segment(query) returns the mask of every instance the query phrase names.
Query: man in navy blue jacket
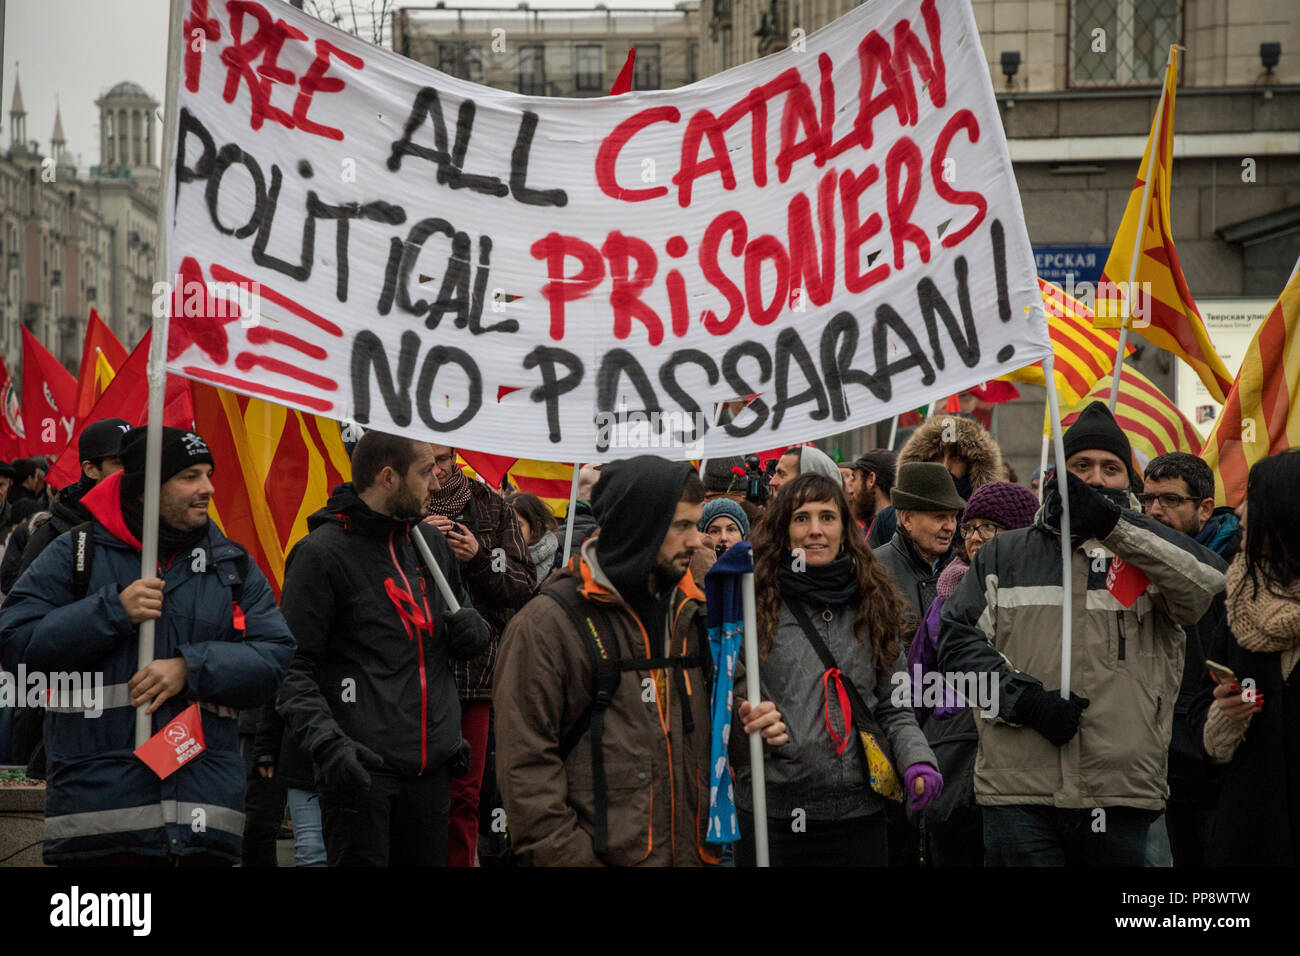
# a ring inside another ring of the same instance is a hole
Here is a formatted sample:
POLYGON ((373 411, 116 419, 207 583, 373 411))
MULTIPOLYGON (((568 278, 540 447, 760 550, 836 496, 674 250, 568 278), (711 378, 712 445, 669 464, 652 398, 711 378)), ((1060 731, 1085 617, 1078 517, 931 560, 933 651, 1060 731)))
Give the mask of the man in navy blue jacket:
POLYGON ((203 439, 191 432, 164 428, 157 577, 140 578, 146 429, 137 427, 123 437, 120 454, 125 469, 103 481, 81 499, 94 521, 61 535, 33 562, 0 608, 0 663, 10 672, 72 673, 103 680, 102 694, 65 695, 51 700, 44 726, 48 768, 44 857, 46 864, 220 864, 240 861, 245 777, 234 710, 257 707, 272 697, 286 673, 296 645, 259 568, 208 520, 214 459, 203 439), (134 754, 135 707, 147 706, 155 734, 192 703, 199 702, 205 750, 163 780, 134 754), (155 619, 155 660, 138 669, 138 624, 155 619), (75 573, 79 553, 85 554, 89 572, 75 573))

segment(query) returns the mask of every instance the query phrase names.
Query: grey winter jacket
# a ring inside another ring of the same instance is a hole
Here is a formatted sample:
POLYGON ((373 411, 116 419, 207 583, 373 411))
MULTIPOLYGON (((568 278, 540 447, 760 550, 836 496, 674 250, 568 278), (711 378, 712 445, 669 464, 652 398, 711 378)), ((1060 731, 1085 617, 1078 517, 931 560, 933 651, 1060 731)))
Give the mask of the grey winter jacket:
POLYGON ((1002 533, 981 547, 970 570, 943 607, 938 651, 940 671, 995 674, 999 693, 998 717, 975 718, 980 739, 975 769, 975 795, 979 805, 1043 805, 1074 809, 1120 806, 1163 811, 1168 794, 1167 764, 1175 704, 1183 668, 1185 637, 1182 625, 1195 624, 1225 585, 1222 559, 1193 540, 1136 511, 1127 510, 1105 539, 1076 542, 1071 565, 1072 618, 1071 691, 1090 700, 1075 737, 1060 749, 1030 727, 1013 722, 1019 697, 1029 683, 1060 689, 1062 575, 1059 531, 1047 524, 1041 507, 1032 527, 1002 533), (1151 584, 1127 610, 1105 588, 1112 554, 1144 571, 1151 584))
MULTIPOLYGON (((828 729, 822 662, 789 608, 782 604, 771 654, 762 662, 760 678, 762 700, 773 700, 787 727, 790 740, 777 748, 766 748, 766 784, 768 817, 789 819, 794 811, 801 808, 809 819, 838 820, 866 816, 880 811, 887 802, 867 787, 864 756, 856 732, 849 726, 850 741, 840 756, 828 729)), ((853 639, 856 608, 848 604, 832 609, 829 623, 824 617, 825 606, 808 606, 809 615, 842 672, 849 677, 887 735, 899 778, 914 763, 938 764, 909 707, 892 705, 893 673, 905 673, 905 658, 901 653, 889 674, 874 666, 869 642, 853 639)), ((748 740, 737 716, 730 735, 730 757, 736 771, 735 798, 739 808, 752 812, 752 788, 748 740)), ((833 700, 829 718, 841 739, 846 729, 837 704, 833 700)), ((744 693, 745 673, 743 658, 737 661, 735 681, 738 696, 744 693)))
POLYGON ((900 522, 891 540, 873 551, 874 555, 889 571, 908 604, 909 618, 903 636, 905 644, 909 644, 912 636, 928 611, 936 595, 937 579, 952 558, 952 548, 933 568, 919 554, 903 526, 900 522))

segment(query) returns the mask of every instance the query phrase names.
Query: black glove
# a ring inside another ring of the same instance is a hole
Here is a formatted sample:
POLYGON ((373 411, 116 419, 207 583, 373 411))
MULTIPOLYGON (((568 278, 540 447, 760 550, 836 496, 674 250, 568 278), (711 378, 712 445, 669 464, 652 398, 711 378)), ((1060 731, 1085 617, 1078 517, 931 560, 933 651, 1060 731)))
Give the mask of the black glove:
POLYGON ((491 638, 491 630, 487 623, 474 608, 463 607, 456 612, 444 615, 443 622, 446 627, 452 656, 462 660, 477 657, 488 649, 491 638))
POLYGON ((372 781, 367 769, 378 770, 383 766, 383 760, 377 753, 347 737, 338 737, 321 746, 314 755, 321 783, 328 789, 346 792, 363 793, 369 790, 372 781))
MULTIPOLYGON (((1067 490, 1071 515, 1071 533, 1080 537, 1102 539, 1111 533, 1120 519, 1122 512, 1121 507, 1101 490, 1092 487, 1072 473, 1067 473, 1067 490)), ((1057 476, 1054 472, 1046 485, 1045 493, 1055 492, 1045 516, 1050 525, 1059 529, 1062 510, 1057 476)))
POLYGON ((1022 693, 1016 705, 1013 718, 1017 722, 1028 726, 1040 733, 1057 747, 1065 746, 1078 732, 1082 711, 1089 706, 1090 700, 1082 698, 1071 692, 1068 702, 1060 697, 1059 690, 1045 690, 1039 685, 1029 685, 1022 693))

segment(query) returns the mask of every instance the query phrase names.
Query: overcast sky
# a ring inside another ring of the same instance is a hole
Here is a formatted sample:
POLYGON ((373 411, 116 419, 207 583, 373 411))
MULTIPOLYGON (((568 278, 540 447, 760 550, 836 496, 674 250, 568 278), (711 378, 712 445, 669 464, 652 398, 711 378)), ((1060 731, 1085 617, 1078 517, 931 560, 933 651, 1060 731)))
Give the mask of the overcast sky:
MULTIPOLYGON (((15 72, 19 74, 27 117, 27 139, 38 139, 42 152, 48 154, 57 98, 69 151, 79 167, 99 164, 99 117, 94 101, 110 87, 126 79, 139 84, 159 101, 165 96, 167 0, 7 0, 0 121, 3 147, 10 143, 9 116, 15 72)), ((672 0, 604 0, 609 9, 674 7, 672 0)), ((594 7, 594 1, 585 4, 572 0, 533 0, 531 7, 594 7)), ((516 7, 512 0, 474 0, 464 4, 449 2, 447 6, 516 7)), ((433 2, 399 2, 398 6, 434 6, 433 2)), ((371 0, 355 0, 356 8, 367 9, 371 0)), ((347 2, 339 2, 338 9, 347 9, 347 2)))

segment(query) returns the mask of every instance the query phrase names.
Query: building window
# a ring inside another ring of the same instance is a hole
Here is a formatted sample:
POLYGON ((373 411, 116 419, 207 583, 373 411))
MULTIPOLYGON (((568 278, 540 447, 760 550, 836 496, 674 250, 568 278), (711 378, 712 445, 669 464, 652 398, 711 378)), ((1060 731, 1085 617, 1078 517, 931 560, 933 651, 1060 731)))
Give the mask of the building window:
POLYGON ((1070 85, 1075 87, 1142 86, 1158 85, 1163 79, 1169 47, 1179 41, 1182 31, 1182 0, 1070 0, 1070 85))
POLYGON ((458 51, 456 46, 452 44, 437 44, 437 69, 441 72, 453 76, 461 76, 458 60, 458 51))
POLYGON ((542 45, 524 45, 519 47, 518 70, 518 93, 528 95, 545 95, 546 91, 544 49, 542 45))
POLYGON ((579 44, 574 49, 575 77, 575 90, 579 92, 604 92, 605 88, 603 73, 604 47, 598 44, 579 44))
POLYGON ((484 78, 482 49, 477 46, 468 46, 464 49, 465 59, 464 63, 465 71, 464 78, 472 82, 482 84, 484 78))
POLYGON ((660 47, 656 44, 650 45, 637 45, 636 50, 636 56, 634 70, 634 90, 656 90, 661 88, 660 57, 660 47))

